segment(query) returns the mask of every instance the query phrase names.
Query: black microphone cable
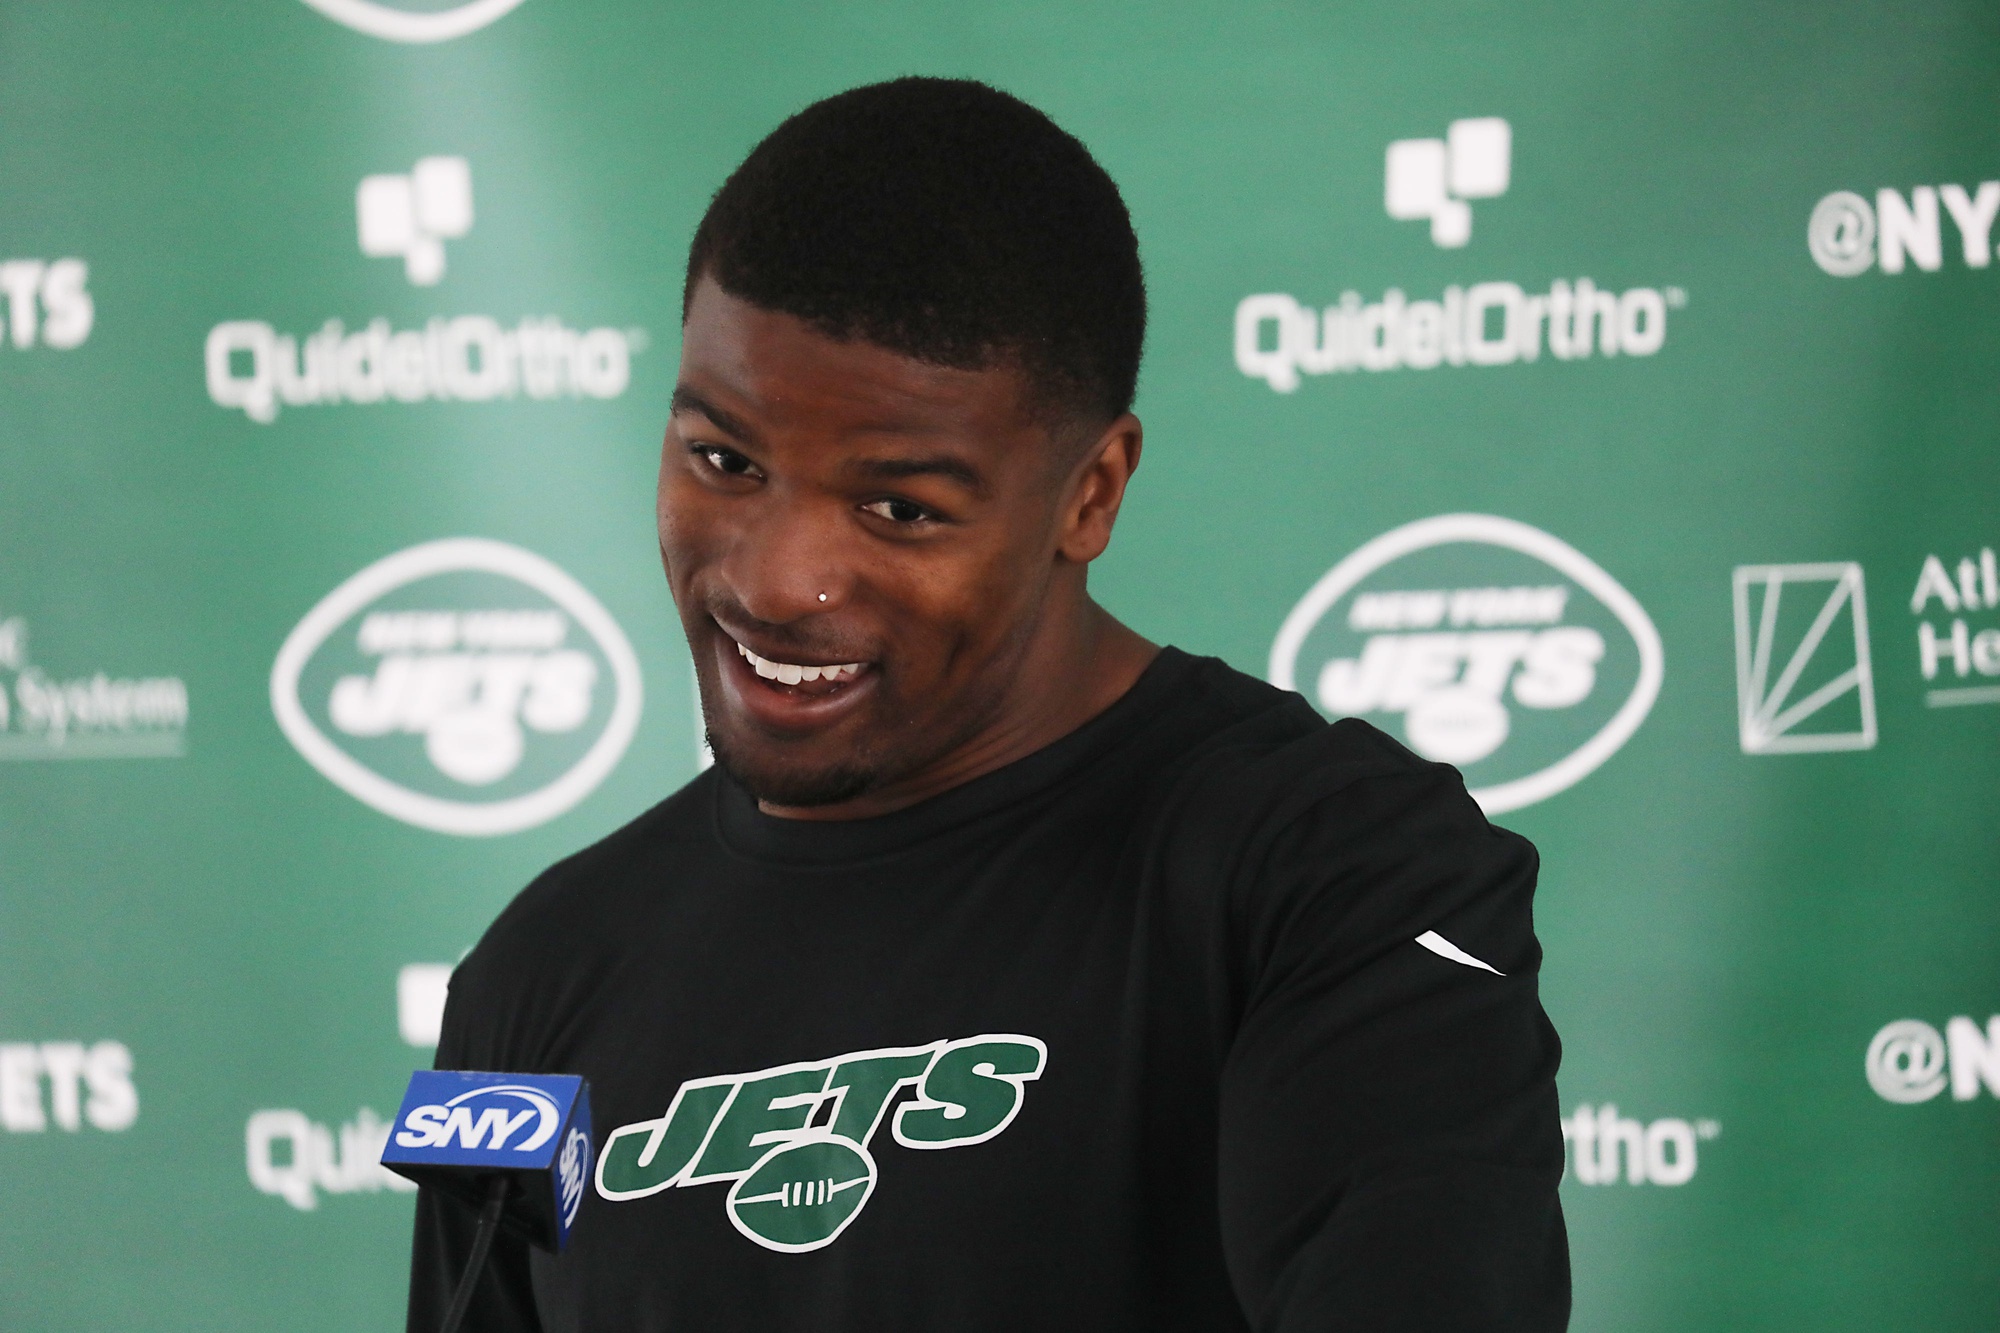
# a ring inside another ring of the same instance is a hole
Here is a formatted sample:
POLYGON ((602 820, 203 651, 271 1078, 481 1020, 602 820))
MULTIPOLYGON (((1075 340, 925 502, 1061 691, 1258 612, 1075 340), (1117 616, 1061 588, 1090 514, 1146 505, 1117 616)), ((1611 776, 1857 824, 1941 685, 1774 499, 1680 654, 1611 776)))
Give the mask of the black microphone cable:
POLYGON ((508 1179, 503 1175, 496 1175, 491 1182, 468 1260, 442 1324, 440 1333, 457 1333, 471 1302, 473 1292, 485 1265, 504 1209, 509 1187, 508 1179))

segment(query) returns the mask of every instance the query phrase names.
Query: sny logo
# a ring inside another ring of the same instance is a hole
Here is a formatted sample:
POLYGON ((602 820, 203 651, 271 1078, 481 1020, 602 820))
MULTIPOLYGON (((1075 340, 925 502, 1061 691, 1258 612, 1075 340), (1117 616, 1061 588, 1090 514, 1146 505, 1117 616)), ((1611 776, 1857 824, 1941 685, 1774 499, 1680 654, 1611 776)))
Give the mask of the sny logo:
POLYGON ((589 1167, 590 1146, 588 1137, 581 1128, 572 1128, 565 1139, 557 1165, 558 1203, 564 1227, 573 1224, 583 1196, 589 1167))
POLYGON ((693 1079, 682 1084, 661 1118, 624 1125, 608 1135, 597 1165, 596 1190, 607 1200, 629 1202, 675 1187, 733 1181, 724 1206, 732 1225, 750 1241, 777 1252, 805 1252, 828 1246, 852 1223, 875 1190, 878 1166, 868 1146, 899 1089, 914 1084, 918 1097, 896 1110, 892 1132, 897 1143, 912 1149, 944 1149, 983 1143, 1007 1129, 1022 1107, 1026 1084, 1042 1074, 1047 1048, 1037 1037, 991 1034, 915 1047, 870 1050, 740 1074, 693 1079))
POLYGON ((536 1245, 559 1252, 567 1245, 583 1193, 582 1183, 590 1153, 590 1091, 578 1075, 421 1070, 413 1074, 396 1118, 396 1127, 380 1157, 382 1166, 419 1183, 476 1204, 483 1202, 493 1171, 511 1172, 515 1181, 507 1201, 508 1214, 536 1245))
POLYGON ((402 1127, 394 1134, 395 1145, 402 1149, 455 1148, 471 1151, 533 1153, 553 1138, 563 1118, 553 1098, 538 1088, 520 1084, 498 1084, 475 1088, 439 1104, 419 1105, 402 1115, 402 1127), (523 1131, 518 1142, 509 1142, 518 1131, 523 1131))

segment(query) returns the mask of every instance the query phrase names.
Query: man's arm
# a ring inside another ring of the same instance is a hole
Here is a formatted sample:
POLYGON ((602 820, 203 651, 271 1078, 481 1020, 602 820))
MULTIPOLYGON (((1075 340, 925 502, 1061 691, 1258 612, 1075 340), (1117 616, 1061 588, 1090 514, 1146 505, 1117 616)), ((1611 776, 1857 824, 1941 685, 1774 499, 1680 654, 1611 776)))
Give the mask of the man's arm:
POLYGON ((1242 1017, 1224 1071, 1219 1132, 1220 1213, 1231 1276, 1252 1325, 1262 1333, 1565 1329, 1570 1307, 1568 1248, 1557 1192, 1564 1165, 1554 1082, 1560 1047, 1536 995, 1540 952, 1530 920, 1537 859, 1526 841, 1490 827, 1449 769, 1413 766, 1407 772, 1362 779, 1318 803, 1278 835, 1243 889, 1237 918, 1248 963, 1242 1017))
MULTIPOLYGON (((407 1333, 438 1333, 471 1250, 479 1219, 475 1208, 427 1189, 420 1191, 416 1207, 407 1320, 407 1333)), ((468 1333, 543 1333, 530 1282, 530 1245, 503 1230, 497 1234, 471 1304, 461 1327, 468 1333)), ((471 1035, 478 1003, 474 953, 454 972, 436 1059, 437 1069, 504 1068, 506 1062, 494 1060, 495 1053, 471 1035)))

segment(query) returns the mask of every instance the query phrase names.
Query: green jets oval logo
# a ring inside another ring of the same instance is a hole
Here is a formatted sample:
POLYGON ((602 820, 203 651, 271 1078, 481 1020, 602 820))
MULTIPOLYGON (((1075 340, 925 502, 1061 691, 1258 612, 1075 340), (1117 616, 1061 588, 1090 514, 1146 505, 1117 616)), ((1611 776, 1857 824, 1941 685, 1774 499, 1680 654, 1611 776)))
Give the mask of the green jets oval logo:
POLYGON ((1566 542, 1526 524, 1491 515, 1453 514, 1413 522, 1372 540, 1335 565, 1291 611, 1272 646, 1269 679, 1282 688, 1299 690, 1331 717, 1360 716, 1403 738, 1419 755, 1459 766, 1475 799, 1491 815, 1536 803, 1576 783, 1603 763, 1635 733, 1656 699, 1663 679, 1663 651, 1658 632, 1640 604, 1610 575, 1566 542))
POLYGON ((838 1139, 826 1138, 786 1144, 765 1155, 749 1174, 736 1181, 725 1201, 730 1219, 740 1233, 764 1246, 784 1252, 804 1252, 831 1244, 854 1218, 872 1193, 878 1175, 875 1160, 865 1148, 838 1139))
POLYGON ((349 578, 312 609, 287 638, 272 666, 272 711, 288 739, 315 768, 354 797, 395 819, 440 832, 470 836, 505 834, 538 825, 568 810, 595 788, 618 762, 636 730, 641 708, 640 672, 634 651, 608 612, 583 586, 550 561, 519 547, 485 539, 455 538, 421 544, 386 557, 349 578))

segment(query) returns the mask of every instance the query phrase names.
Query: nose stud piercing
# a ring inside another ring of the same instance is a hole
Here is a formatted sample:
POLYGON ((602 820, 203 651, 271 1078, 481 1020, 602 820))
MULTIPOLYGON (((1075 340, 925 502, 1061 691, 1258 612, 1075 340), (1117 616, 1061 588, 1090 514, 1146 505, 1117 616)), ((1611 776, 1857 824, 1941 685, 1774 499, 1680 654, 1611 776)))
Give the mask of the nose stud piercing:
POLYGON ((827 594, 823 592, 818 594, 818 599, 821 603, 827 601, 827 594))

